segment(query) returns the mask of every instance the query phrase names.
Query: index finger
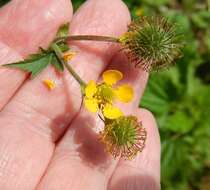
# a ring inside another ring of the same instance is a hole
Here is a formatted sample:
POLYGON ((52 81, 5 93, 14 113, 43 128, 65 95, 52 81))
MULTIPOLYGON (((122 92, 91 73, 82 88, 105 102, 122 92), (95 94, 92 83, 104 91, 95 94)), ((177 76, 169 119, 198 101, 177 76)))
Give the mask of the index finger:
MULTIPOLYGON (((69 0, 45 0, 41 1, 33 0, 13 0, 12 2, 0 9, 0 65, 6 64, 19 61, 24 57, 31 53, 36 51, 40 46, 46 47, 53 38, 59 26, 64 23, 69 21, 71 17, 72 13, 71 5, 69 0)), ((16 69, 9 69, 5 67, 0 67, 0 90, 0 110, 4 107, 20 87, 23 83, 27 76, 25 73, 16 69)))

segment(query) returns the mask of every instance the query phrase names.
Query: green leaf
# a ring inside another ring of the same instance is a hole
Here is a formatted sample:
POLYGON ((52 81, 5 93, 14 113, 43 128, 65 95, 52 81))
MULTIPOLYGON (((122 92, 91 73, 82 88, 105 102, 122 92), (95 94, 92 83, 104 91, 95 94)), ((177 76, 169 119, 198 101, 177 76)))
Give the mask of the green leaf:
MULTIPOLYGON (((57 38, 68 36, 69 30, 69 23, 67 23, 65 24, 60 26, 56 35, 56 39, 57 38)), ((62 52, 65 52, 69 50, 69 47, 66 41, 65 40, 63 41, 57 42, 57 44, 62 52)))
POLYGON ((163 114, 163 113, 168 111, 169 106, 168 102, 152 93, 147 90, 144 95, 141 101, 141 106, 145 108, 149 108, 153 113, 159 114, 163 114))
POLYGON ((188 115, 187 116, 185 112, 177 111, 173 114, 174 115, 168 116, 168 117, 165 124, 165 129, 167 129, 173 132, 175 132, 183 134, 189 132, 193 127, 193 121, 188 115))
MULTIPOLYGON (((35 77, 50 64, 56 68, 60 72, 64 70, 64 67, 62 63, 57 57, 54 51, 53 51, 50 46, 49 49, 44 49, 40 47, 40 49, 39 53, 29 55, 29 57, 23 61, 18 62, 4 65, 5 66, 13 68, 17 68, 28 72, 31 74, 31 78, 33 78, 35 77)), ((63 37, 68 35, 69 25, 69 23, 66 23, 60 27, 57 33, 56 37, 63 37)), ((69 50, 69 48, 67 42, 64 40, 61 41, 57 43, 57 44, 63 53, 69 50)))
POLYGON ((35 77, 44 69, 51 63, 53 54, 51 53, 43 53, 39 54, 33 54, 27 59, 23 61, 18 62, 10 64, 3 65, 5 66, 13 68, 17 68, 28 72, 31 74, 31 78, 33 78, 35 77))
POLYGON ((58 71, 62 72, 64 70, 64 66, 63 65, 59 60, 55 54, 54 52, 53 54, 51 63, 58 71))
POLYGON ((68 35, 69 29, 69 23, 66 23, 60 26, 56 35, 56 37, 64 37, 68 35))
POLYGON ((170 71, 159 73, 153 73, 150 78, 148 85, 146 89, 143 97, 141 101, 141 106, 147 108, 158 116, 162 115, 168 112, 170 108, 172 102, 178 97, 179 97, 179 89, 177 89, 177 86, 179 86, 179 76, 174 68, 174 70, 171 69, 170 71))
POLYGON ((192 20, 195 25, 199 28, 203 28, 204 29, 209 27, 210 15, 209 11, 208 10, 204 11, 205 10, 197 12, 193 14, 192 15, 192 20))

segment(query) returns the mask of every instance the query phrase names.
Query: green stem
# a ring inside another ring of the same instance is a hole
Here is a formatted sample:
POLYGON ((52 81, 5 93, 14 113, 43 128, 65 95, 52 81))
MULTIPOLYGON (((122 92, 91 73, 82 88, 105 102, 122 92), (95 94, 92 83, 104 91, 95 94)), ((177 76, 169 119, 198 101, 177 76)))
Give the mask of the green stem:
POLYGON ((70 36, 62 37, 55 39, 55 42, 58 42, 66 40, 69 41, 77 41, 75 40, 79 41, 77 40, 83 41, 81 40, 86 41, 97 41, 112 42, 117 43, 121 42, 119 40, 119 38, 107 36, 103 36, 91 35, 74 35, 70 36))
POLYGON ((58 58, 61 62, 66 68, 69 72, 75 79, 80 85, 82 89, 82 92, 86 86, 86 84, 74 70, 65 60, 64 62, 63 55, 63 54, 59 47, 56 43, 52 43, 52 45, 51 46, 58 58))

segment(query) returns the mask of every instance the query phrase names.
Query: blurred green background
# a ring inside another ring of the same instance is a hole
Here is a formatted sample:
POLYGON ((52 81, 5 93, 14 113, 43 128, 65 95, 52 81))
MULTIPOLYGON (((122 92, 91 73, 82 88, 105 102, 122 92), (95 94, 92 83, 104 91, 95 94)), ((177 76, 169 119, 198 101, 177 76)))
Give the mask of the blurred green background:
MULTIPOLYGON (((161 136, 162 148, 161 179, 161 185, 163 190, 210 190, 210 9, 210 2, 203 0, 128 0, 124 0, 131 12, 133 17, 145 15, 162 15, 178 25, 180 32, 184 33, 184 38, 186 42, 186 46, 183 50, 184 57, 178 61, 176 66, 165 71, 151 74, 148 85, 140 106, 147 108, 153 112, 157 120, 161 136)), ((73 0, 74 8, 77 9, 84 0, 73 0)))
MULTIPOLYGON (((178 25, 180 30, 184 35, 186 45, 183 51, 184 56, 177 61, 177 65, 165 71, 151 74, 146 91, 140 105, 152 111, 157 120, 160 132, 162 145, 161 174, 161 185, 163 190, 210 190, 210 0, 124 0, 131 12, 133 17, 145 15, 162 15, 178 25)), ((72 0, 75 10, 79 7, 84 0, 72 0)), ((0 6, 1 6, 10 0, 0 0, 0 6)))

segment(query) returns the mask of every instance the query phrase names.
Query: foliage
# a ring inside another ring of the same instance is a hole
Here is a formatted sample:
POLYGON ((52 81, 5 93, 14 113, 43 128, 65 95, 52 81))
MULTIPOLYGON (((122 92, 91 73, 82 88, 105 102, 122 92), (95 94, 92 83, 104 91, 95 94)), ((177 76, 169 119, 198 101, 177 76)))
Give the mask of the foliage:
POLYGON ((162 142, 162 181, 163 189, 190 189, 190 187, 195 189, 199 187, 199 183, 205 172, 210 165, 210 152, 209 148, 210 142, 210 117, 209 119, 210 111, 210 101, 209 97, 210 93, 210 86, 206 86, 198 79, 194 77, 193 66, 189 64, 185 63, 187 66, 187 73, 180 71, 182 70, 181 63, 174 68, 162 73, 154 73, 150 78, 149 84, 141 103, 142 106, 150 109, 156 116, 160 130, 162 142))
POLYGON ((209 35, 210 29, 209 25, 210 19, 210 14, 205 3, 198 3, 192 0, 187 3, 184 1, 159 1, 160 4, 151 4, 151 0, 144 0, 140 6, 144 9, 144 14, 161 14, 180 25, 180 32, 183 32, 186 41, 186 45, 184 49, 184 56, 177 64, 177 66, 161 73, 155 73, 151 74, 148 86, 141 102, 141 106, 146 107, 154 113, 157 119, 160 130, 162 145, 162 161, 161 165, 162 173, 162 189, 171 190, 180 189, 178 190, 197 189, 202 189, 210 178, 207 172, 210 168, 210 114, 210 101, 209 97, 210 93, 210 63, 209 35))

